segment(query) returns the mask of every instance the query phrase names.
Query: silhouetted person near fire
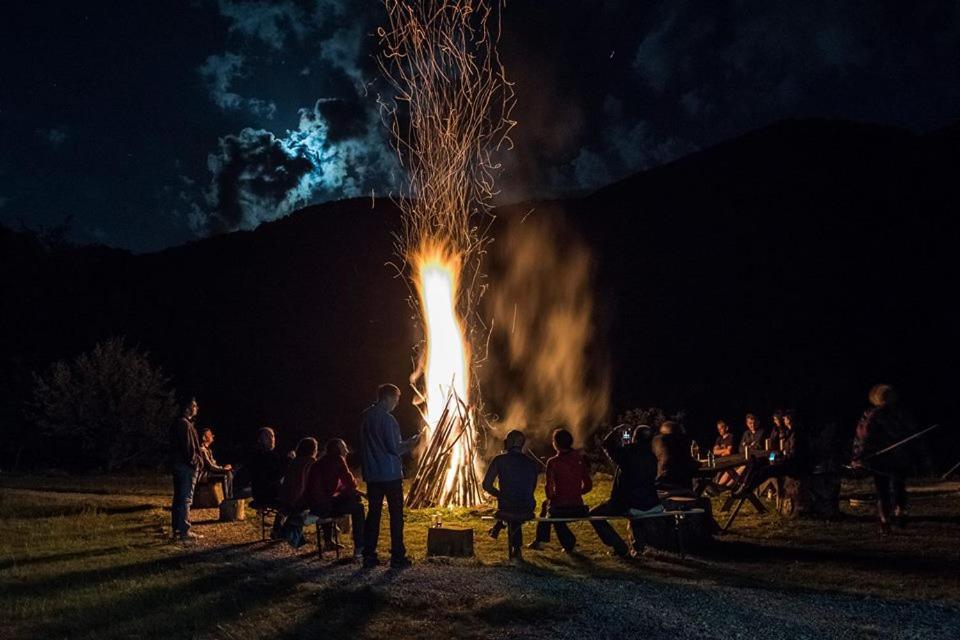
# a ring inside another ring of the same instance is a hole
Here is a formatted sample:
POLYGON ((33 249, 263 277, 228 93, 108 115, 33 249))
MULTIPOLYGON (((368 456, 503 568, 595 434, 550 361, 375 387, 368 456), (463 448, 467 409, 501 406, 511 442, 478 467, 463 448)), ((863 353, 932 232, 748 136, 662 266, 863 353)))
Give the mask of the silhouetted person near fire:
POLYGON ((211 448, 215 438, 212 429, 208 427, 202 430, 200 441, 200 453, 202 460, 201 481, 221 483, 225 498, 232 498, 233 476, 233 468, 231 464, 221 465, 215 459, 211 448))
POLYGON ((379 564, 377 553, 383 502, 386 497, 390 520, 391 550, 391 567, 398 568, 409 566, 404 540, 403 503, 403 472, 401 456, 409 452, 420 438, 422 431, 407 440, 402 439, 398 422, 392 413, 399 403, 400 389, 393 384, 382 384, 378 389, 378 401, 363 412, 360 431, 362 473, 366 483, 369 508, 364 527, 364 541, 363 548, 364 566, 369 568, 379 564))
MULTIPOLYGON (((610 499, 589 511, 591 516, 625 516, 662 511, 655 485, 657 474, 657 460, 651 450, 651 429, 643 424, 633 429, 629 442, 625 442, 624 435, 630 428, 626 425, 621 425, 610 432, 602 442, 602 446, 616 468, 610 499)), ((591 521, 592 526, 603 543, 612 549, 613 554, 623 557, 629 554, 628 546, 607 521, 591 521)), ((630 526, 632 532, 634 553, 641 553, 645 545, 639 522, 631 521, 630 526)))
POLYGON ((284 518, 278 499, 284 472, 289 460, 276 451, 276 433, 271 427, 264 427, 258 430, 256 447, 250 452, 241 471, 243 477, 249 480, 253 508, 266 507, 278 510, 277 516, 275 517, 271 537, 275 539, 279 537, 284 518))
POLYGON ((900 406, 896 392, 890 385, 878 384, 870 390, 868 398, 871 405, 863 414, 858 423, 854 442, 852 467, 865 469, 872 474, 877 495, 877 505, 881 534, 890 533, 890 524, 895 520, 901 527, 906 526, 907 510, 907 494, 905 478, 911 464, 903 447, 884 453, 877 453, 906 436, 914 427, 913 422, 900 406))
MULTIPOLYGON (((556 455, 547 461, 545 488, 546 499, 541 516, 556 518, 583 517, 589 515, 589 510, 581 497, 592 489, 592 481, 588 462, 579 450, 573 449, 573 435, 565 429, 558 429, 553 432, 552 441, 556 455)), ((576 543, 576 538, 566 523, 552 523, 564 552, 573 553, 576 543)), ((536 540, 529 545, 530 549, 540 549, 543 543, 549 542, 551 523, 542 522, 537 525, 536 540)))
POLYGON ((681 425, 677 421, 667 420, 660 425, 659 432, 652 440, 651 449, 657 460, 657 470, 656 487, 660 490, 668 492, 676 490, 688 491, 692 488, 693 478, 699 466, 698 462, 691 457, 691 440, 685 433, 681 425))
MULTIPOLYGON (((347 515, 351 516, 351 525, 354 547, 354 557, 360 559, 363 543, 364 510, 356 480, 347 463, 348 447, 342 439, 335 438, 327 442, 324 455, 312 466, 307 483, 307 500, 310 506, 311 513, 321 518, 336 518, 347 515)), ((323 524, 323 547, 326 552, 339 549, 332 537, 334 524, 323 524)))
POLYGON ((195 399, 191 398, 184 406, 181 414, 171 426, 169 435, 170 445, 170 458, 173 481, 173 497, 171 509, 172 532, 174 537, 184 541, 194 540, 203 537, 191 531, 190 512, 194 491, 203 463, 200 452, 200 442, 194 423, 199 407, 195 399))
POLYGON ((482 486, 487 493, 497 498, 498 509, 494 517, 507 523, 509 542, 509 558, 516 560, 522 559, 522 522, 534 519, 535 502, 534 493, 540 468, 537 462, 524 453, 525 437, 520 430, 512 430, 507 435, 504 442, 504 452, 494 458, 487 469, 482 486))

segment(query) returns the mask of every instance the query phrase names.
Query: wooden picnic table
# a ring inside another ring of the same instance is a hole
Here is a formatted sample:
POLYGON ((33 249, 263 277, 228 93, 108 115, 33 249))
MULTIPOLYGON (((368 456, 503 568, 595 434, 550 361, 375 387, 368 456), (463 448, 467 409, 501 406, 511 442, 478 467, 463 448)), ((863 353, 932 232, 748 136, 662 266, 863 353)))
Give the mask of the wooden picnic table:
POLYGON ((708 465, 706 460, 698 460, 702 464, 695 474, 695 492, 698 497, 703 495, 711 486, 719 492, 729 492, 728 496, 720 510, 726 512, 735 507, 722 528, 723 532, 729 529, 745 502, 749 502, 761 516, 769 511, 754 493, 746 490, 745 477, 750 469, 769 464, 769 451, 763 450, 750 451, 749 460, 742 453, 716 458, 713 465, 708 465), (726 473, 734 481, 726 486, 717 484, 715 478, 722 473, 726 473), (744 468, 741 474, 740 468, 744 468))

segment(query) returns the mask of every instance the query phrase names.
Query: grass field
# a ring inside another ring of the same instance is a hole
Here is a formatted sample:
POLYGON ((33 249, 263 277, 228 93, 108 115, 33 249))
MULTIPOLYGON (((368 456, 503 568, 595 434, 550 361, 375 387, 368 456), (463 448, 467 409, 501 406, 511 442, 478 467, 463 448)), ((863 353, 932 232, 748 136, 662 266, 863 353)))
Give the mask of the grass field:
MULTIPOLYGON (((476 512, 444 512, 444 522, 474 528, 477 558, 470 560, 424 559, 426 533, 434 512, 426 510, 407 514, 407 546, 418 565, 399 576, 384 570, 364 573, 350 561, 317 560, 313 544, 295 552, 284 543, 261 542, 257 518, 237 523, 218 523, 216 510, 195 510, 193 520, 204 539, 193 545, 170 543, 167 478, 0 478, 0 638, 27 638, 352 637, 534 637, 545 619, 558 630, 608 625, 603 598, 610 597, 609 609, 635 605, 637 617, 645 604, 627 605, 635 594, 668 594, 699 609, 699 599, 748 597, 775 603, 779 600, 829 607, 830 616, 857 602, 874 602, 918 619, 960 618, 960 485, 914 485, 914 523, 890 538, 879 538, 870 509, 848 510, 843 522, 829 523, 759 517, 747 511, 706 556, 682 558, 662 552, 636 561, 609 558, 587 525, 574 525, 582 556, 565 556, 555 543, 545 552, 528 552, 526 567, 507 565, 503 541, 490 541, 476 512)), ((874 630, 860 628, 855 637, 904 637, 880 623, 874 630)), ((587 503, 598 503, 609 491, 609 480, 601 477, 587 503)), ((704 617, 714 616, 717 633, 729 623, 723 611, 704 611, 704 617)), ((798 613, 797 628, 815 630, 816 623, 798 613)), ((692 628, 694 638, 711 635, 692 628)), ((916 637, 942 637, 932 632, 916 637)))

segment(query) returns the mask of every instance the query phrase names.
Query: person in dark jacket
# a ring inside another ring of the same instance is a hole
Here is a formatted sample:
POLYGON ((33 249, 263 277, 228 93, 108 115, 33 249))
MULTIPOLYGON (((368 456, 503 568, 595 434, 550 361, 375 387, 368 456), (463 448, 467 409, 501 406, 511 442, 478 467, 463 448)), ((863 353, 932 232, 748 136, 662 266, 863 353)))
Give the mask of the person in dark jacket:
MULTIPOLYGON (((583 501, 583 496, 593 488, 589 465, 581 451, 573 449, 573 435, 565 429, 558 429, 553 432, 552 441, 556 455, 546 462, 545 500, 541 514, 554 518, 582 517, 589 515, 589 510, 583 501)), ((553 524, 559 541, 565 552, 573 553, 576 543, 576 538, 566 523, 558 522, 553 524)), ((540 549, 543 544, 549 542, 551 523, 542 522, 537 525, 536 540, 528 546, 532 549, 540 549)))
POLYGON ((185 404, 181 415, 171 426, 169 434, 170 446, 170 458, 173 481, 173 497, 171 509, 172 536, 183 541, 194 540, 203 536, 190 531, 191 525, 189 519, 194 490, 202 467, 202 459, 200 453, 200 444, 194 421, 199 409, 197 401, 192 398, 185 404))
POLYGON ((252 508, 268 507, 276 510, 271 537, 277 540, 281 535, 281 529, 285 518, 282 507, 278 499, 281 484, 289 458, 282 456, 277 452, 275 431, 270 427, 262 427, 257 434, 257 444, 247 457, 242 469, 243 475, 250 481, 250 492, 253 499, 251 503, 252 508))
MULTIPOLYGON (((591 516, 621 516, 662 511, 655 485, 657 474, 657 460, 651 450, 650 443, 651 437, 650 428, 644 425, 638 426, 630 432, 630 426, 620 425, 608 434, 602 443, 604 450, 616 468, 610 499, 589 511, 591 516), (625 434, 631 439, 625 443, 625 434)), ((607 521, 590 521, 599 537, 617 556, 627 556, 629 552, 627 545, 607 521)), ((634 551, 639 554, 645 547, 639 522, 630 522, 634 551)))
POLYGON ((764 448, 764 431, 759 426, 755 415, 749 412, 745 418, 745 430, 741 437, 739 445, 739 450, 742 454, 745 444, 751 450, 756 450, 764 448))
MULTIPOLYGON (((350 515, 355 559, 361 557, 363 539, 364 509, 357 486, 357 482, 347 463, 348 447, 342 439, 335 438, 327 442, 324 455, 311 468, 307 482, 307 501, 313 514, 321 518, 336 518, 346 515, 350 515)), ((323 524, 324 550, 329 551, 338 549, 332 538, 333 524, 323 524)))
POLYGON ((418 441, 423 431, 406 440, 402 439, 399 425, 392 413, 399 403, 400 389, 393 384, 383 384, 378 387, 378 401, 363 412, 360 430, 360 449, 362 473, 367 486, 368 510, 364 527, 364 542, 363 546, 364 566, 369 568, 379 564, 377 553, 383 502, 386 498, 390 520, 391 554, 391 566, 398 569, 409 566, 404 540, 403 503, 403 472, 401 456, 410 452, 418 441))
POLYGON ((785 412, 781 410, 776 410, 772 416, 772 426, 768 436, 770 440, 771 448, 774 450, 779 450, 779 446, 780 440, 784 439, 788 434, 787 429, 784 424, 784 416, 785 412))
POLYGON ((657 457, 657 470, 656 485, 657 489, 668 492, 675 491, 686 492, 692 488, 694 475, 700 464, 692 458, 690 451, 690 438, 687 437, 679 423, 674 421, 666 421, 661 424, 658 435, 653 438, 651 445, 652 452, 657 457))
POLYGON ((202 430, 200 440, 200 454, 202 459, 201 482, 216 482, 222 484, 225 498, 232 498, 233 468, 231 464, 220 465, 213 456, 212 447, 214 440, 214 434, 211 428, 207 427, 202 430))
POLYGON ((509 542, 509 557, 519 561, 522 557, 522 522, 534 519, 535 500, 534 493, 540 468, 534 460, 524 453, 525 435, 518 430, 512 430, 507 435, 504 442, 504 452, 494 458, 487 469, 482 485, 486 492, 498 499, 498 509, 495 515, 497 519, 507 523, 509 542))
POLYGON ((305 510, 308 506, 307 501, 307 481, 311 468, 317 460, 318 446, 317 439, 310 437, 305 437, 299 441, 295 451, 295 456, 286 467, 278 496, 278 501, 285 509, 288 514, 305 510))
POLYGON ((910 462, 903 447, 884 453, 877 453, 903 438, 916 428, 912 420, 900 406, 896 392, 891 385, 879 384, 871 388, 868 398, 871 405, 863 414, 858 423, 853 449, 852 467, 865 469, 872 474, 877 496, 877 511, 882 535, 890 533, 890 524, 895 520, 900 527, 906 526, 908 504, 905 477, 909 470, 910 462))

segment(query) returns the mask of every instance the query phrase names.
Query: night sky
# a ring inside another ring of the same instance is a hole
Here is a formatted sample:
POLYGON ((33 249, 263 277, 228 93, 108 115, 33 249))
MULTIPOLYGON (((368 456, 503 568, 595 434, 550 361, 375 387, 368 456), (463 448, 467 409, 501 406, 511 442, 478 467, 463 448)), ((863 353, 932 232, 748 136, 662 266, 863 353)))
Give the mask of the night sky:
MULTIPOLYGON (((378 117, 376 98, 384 90, 373 57, 382 8, 377 0, 331 0, 268 2, 198 0, 191 2, 16 3, 5 8, 0 37, 0 221, 7 226, 52 227, 72 215, 72 239, 143 251, 156 250, 211 233, 252 227, 314 202, 389 192, 397 186, 397 168, 378 117)), ((785 117, 825 116, 888 124, 923 132, 943 127, 960 118, 960 2, 790 2, 775 0, 716 2, 613 0, 509 0, 504 16, 503 58, 518 93, 516 149, 505 161, 502 201, 590 189, 785 117)))

